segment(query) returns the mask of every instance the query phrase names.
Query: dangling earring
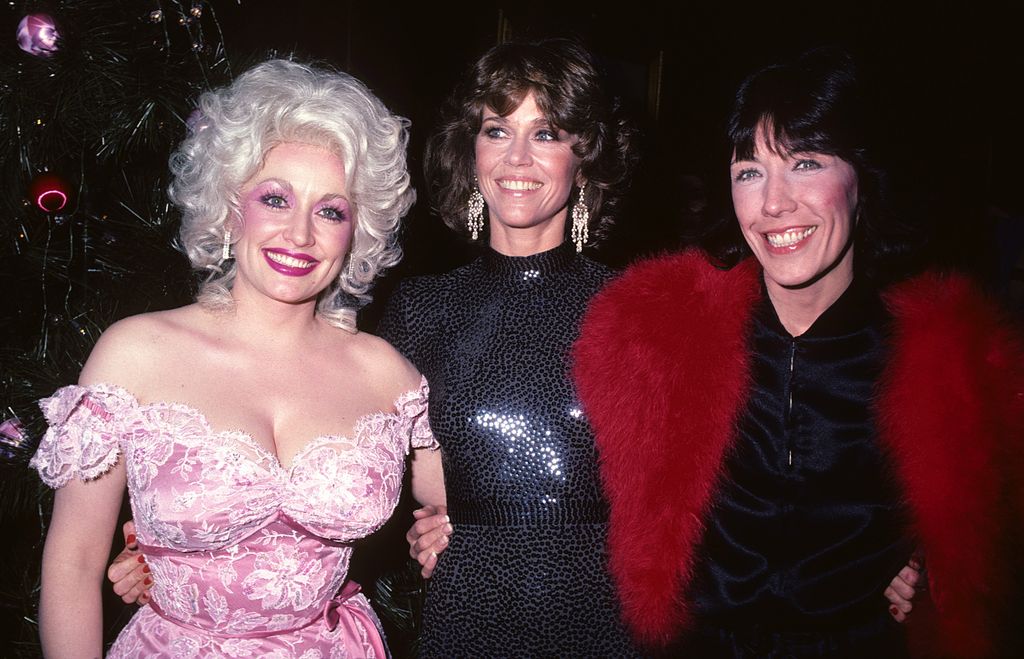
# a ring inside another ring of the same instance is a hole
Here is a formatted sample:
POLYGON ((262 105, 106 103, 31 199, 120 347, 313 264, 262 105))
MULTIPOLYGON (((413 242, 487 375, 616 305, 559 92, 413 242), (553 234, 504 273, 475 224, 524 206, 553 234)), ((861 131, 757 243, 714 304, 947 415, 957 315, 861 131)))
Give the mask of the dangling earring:
POLYGON ((585 189, 586 183, 580 187, 576 205, 573 206, 571 214, 572 218, 571 235, 571 239, 575 243, 577 252, 581 252, 588 238, 589 211, 584 201, 585 189))
POLYGON ((224 235, 222 247, 222 252, 221 256, 223 261, 231 259, 231 239, 232 233, 230 229, 227 229, 224 235))
POLYGON ((483 214, 485 201, 479 189, 478 183, 475 178, 474 183, 474 188, 468 200, 468 220, 467 225, 470 232, 472 240, 477 240, 480 231, 482 231, 484 225, 483 214))

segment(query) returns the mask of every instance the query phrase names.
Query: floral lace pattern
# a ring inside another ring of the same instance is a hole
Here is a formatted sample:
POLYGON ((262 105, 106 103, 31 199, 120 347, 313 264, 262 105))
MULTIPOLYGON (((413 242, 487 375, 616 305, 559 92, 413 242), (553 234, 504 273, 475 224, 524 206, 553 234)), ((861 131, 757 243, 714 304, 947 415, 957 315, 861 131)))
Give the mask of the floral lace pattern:
POLYGON ((369 535, 386 521, 397 503, 409 448, 437 448, 426 418, 427 385, 424 380, 419 389, 401 394, 393 411, 372 413, 360 418, 351 437, 330 435, 315 438, 297 454, 288 469, 244 432, 212 430, 200 410, 174 403, 139 404, 127 391, 112 385, 68 386, 40 403, 50 427, 31 462, 47 485, 59 488, 74 478, 85 480, 99 477, 123 455, 137 536, 155 580, 151 606, 142 608, 120 635, 109 656, 345 657, 378 655, 383 649, 373 643, 378 624, 364 597, 350 592, 340 599, 335 597, 345 582, 353 540, 369 535))

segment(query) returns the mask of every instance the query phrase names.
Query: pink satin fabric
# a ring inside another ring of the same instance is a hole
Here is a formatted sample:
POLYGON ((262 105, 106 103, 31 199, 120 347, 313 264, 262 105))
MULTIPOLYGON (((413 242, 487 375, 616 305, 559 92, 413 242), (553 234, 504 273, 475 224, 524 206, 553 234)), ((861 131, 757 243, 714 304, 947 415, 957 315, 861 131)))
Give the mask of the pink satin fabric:
POLYGON ((346 581, 352 541, 373 532, 387 520, 397 503, 407 454, 411 447, 436 447, 426 420, 427 384, 400 397, 392 410, 360 418, 350 437, 329 435, 312 439, 287 468, 245 433, 212 430, 200 410, 176 403, 139 404, 127 391, 115 386, 66 387, 41 404, 51 426, 32 462, 46 483, 56 488, 73 479, 96 479, 123 459, 139 542, 153 575, 152 606, 143 607, 122 631, 107 657, 245 657, 276 658, 315 656, 325 659, 387 656, 376 616, 355 583, 346 581))

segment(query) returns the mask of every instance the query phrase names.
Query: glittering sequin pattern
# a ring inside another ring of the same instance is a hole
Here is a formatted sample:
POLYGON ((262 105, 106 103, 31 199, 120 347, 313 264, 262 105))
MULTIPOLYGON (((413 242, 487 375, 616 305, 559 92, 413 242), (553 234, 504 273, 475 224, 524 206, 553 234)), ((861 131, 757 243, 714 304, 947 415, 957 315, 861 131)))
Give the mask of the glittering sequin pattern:
POLYGON ((443 275, 411 279, 403 283, 390 302, 380 333, 411 359, 430 381, 430 424, 442 448, 449 514, 456 529, 429 584, 420 649, 423 657, 518 656, 624 657, 636 655, 621 624, 605 561, 607 507, 601 495, 593 436, 569 381, 567 356, 588 301, 611 275, 611 271, 581 255, 569 244, 529 257, 507 257, 491 251, 469 265, 443 275))

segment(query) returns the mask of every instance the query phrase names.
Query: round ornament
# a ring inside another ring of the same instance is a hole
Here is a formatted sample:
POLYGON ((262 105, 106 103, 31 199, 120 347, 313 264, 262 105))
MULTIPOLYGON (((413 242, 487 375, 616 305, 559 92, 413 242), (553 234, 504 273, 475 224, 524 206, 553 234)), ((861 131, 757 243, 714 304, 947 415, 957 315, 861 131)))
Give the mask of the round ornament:
POLYGON ((19 23, 17 30, 17 36, 19 47, 26 52, 39 57, 49 57, 59 49, 58 41, 60 37, 53 19, 47 14, 35 13, 24 16, 19 23))
POLYGON ((31 201, 41 210, 48 213, 55 213, 60 211, 66 206, 70 196, 71 188, 67 181, 58 175, 47 172, 39 175, 32 180, 29 191, 31 201))

